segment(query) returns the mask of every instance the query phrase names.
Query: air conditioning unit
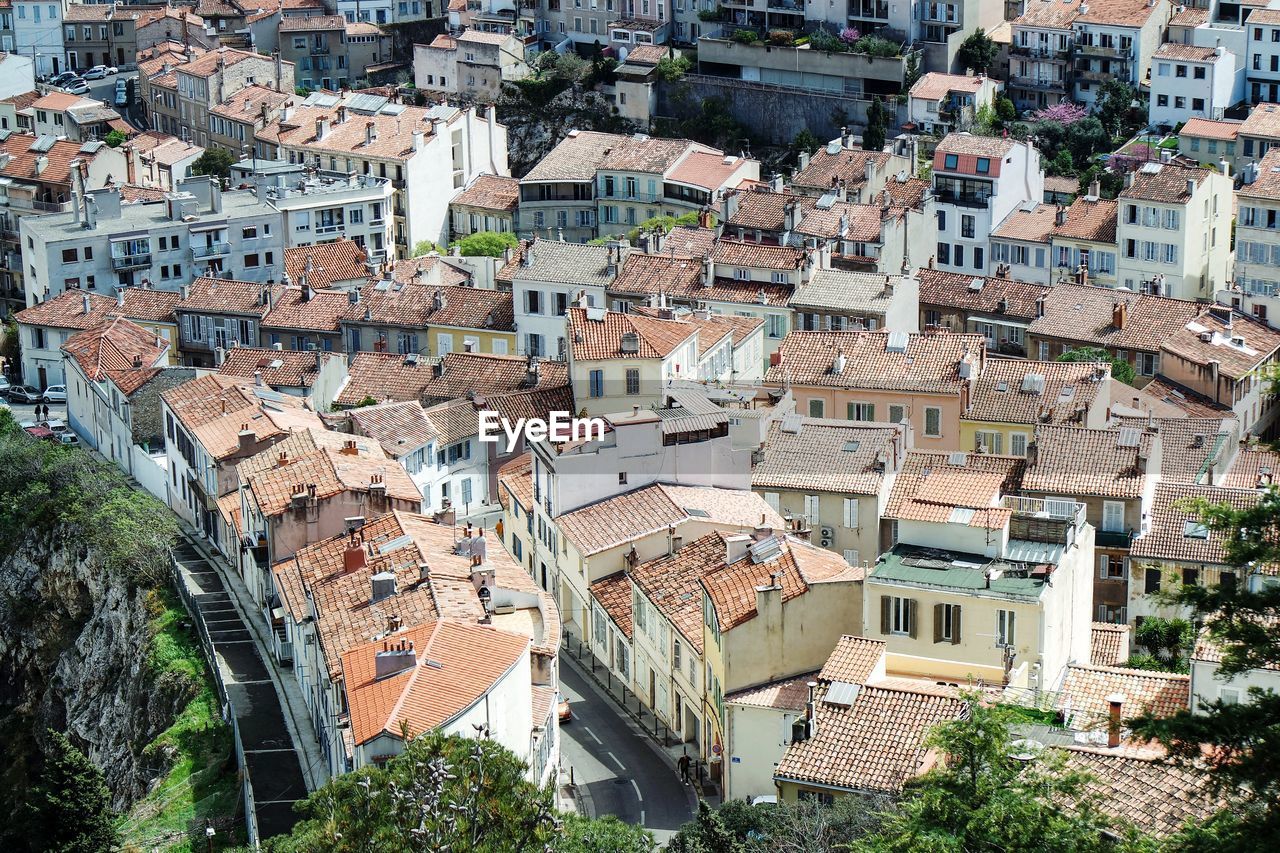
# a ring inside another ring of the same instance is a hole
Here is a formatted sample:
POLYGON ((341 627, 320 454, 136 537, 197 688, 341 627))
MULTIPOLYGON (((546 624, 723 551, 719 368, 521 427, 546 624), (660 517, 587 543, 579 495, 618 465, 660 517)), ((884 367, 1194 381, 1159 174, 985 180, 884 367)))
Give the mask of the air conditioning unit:
POLYGON ((832 527, 826 526, 822 526, 820 532, 821 537, 825 540, 829 540, 834 538, 834 531, 832 527))
POLYGON ((824 536, 820 541, 821 546, 825 548, 829 548, 833 545, 833 540, 824 536))

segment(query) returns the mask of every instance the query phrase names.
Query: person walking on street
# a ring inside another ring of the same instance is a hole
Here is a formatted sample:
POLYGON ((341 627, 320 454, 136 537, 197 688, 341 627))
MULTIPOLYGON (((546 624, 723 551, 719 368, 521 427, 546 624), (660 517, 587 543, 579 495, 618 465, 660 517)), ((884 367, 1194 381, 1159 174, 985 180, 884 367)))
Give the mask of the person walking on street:
POLYGON ((678 761, 678 765, 682 781, 685 784, 689 784, 690 780, 690 773, 689 775, 691 761, 687 754, 682 754, 678 761))

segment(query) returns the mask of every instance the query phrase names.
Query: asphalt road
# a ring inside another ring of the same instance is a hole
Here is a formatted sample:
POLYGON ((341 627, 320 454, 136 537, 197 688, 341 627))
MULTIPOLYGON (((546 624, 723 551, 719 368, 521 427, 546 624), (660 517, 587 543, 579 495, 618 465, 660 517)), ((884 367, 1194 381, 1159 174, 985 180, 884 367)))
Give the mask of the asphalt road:
MULTIPOLYGON (((35 404, 18 404, 7 404, 11 410, 15 420, 20 423, 41 420, 34 413, 35 404)), ((66 403, 49 403, 49 418, 66 420, 66 403)))
POLYGON ((681 783, 673 767, 658 754, 656 747, 621 710, 576 669, 562 659, 560 670, 560 690, 570 701, 575 719, 561 726, 561 762, 573 768, 583 810, 591 817, 613 815, 626 822, 645 826, 662 842, 692 817, 688 788, 681 783))

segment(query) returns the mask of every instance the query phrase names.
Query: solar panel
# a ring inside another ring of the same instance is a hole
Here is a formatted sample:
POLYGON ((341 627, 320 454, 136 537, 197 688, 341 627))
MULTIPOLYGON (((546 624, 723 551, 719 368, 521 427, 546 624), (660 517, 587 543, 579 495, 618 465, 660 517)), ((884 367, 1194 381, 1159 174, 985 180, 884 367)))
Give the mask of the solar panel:
POLYGON ((860 691, 860 685, 841 681, 832 681, 823 700, 827 704, 845 707, 851 706, 856 699, 860 691))
POLYGON ((1140 434, 1138 428, 1128 427, 1120 428, 1117 447, 1138 447, 1140 442, 1140 434))
POLYGON ((52 149, 56 141, 56 137, 51 135, 42 134, 31 144, 28 150, 38 152, 46 152, 52 149))
POLYGON ((898 331, 894 331, 889 333, 886 346, 887 351, 894 352, 905 353, 909 340, 909 336, 906 332, 898 331))
POLYGON ((351 97, 347 100, 346 105, 348 109, 354 112, 365 113, 375 113, 385 105, 387 101, 387 97, 370 94, 359 94, 351 97))
POLYGON ((381 544, 378 548, 379 555, 383 555, 407 546, 413 543, 413 536, 406 534, 381 544))

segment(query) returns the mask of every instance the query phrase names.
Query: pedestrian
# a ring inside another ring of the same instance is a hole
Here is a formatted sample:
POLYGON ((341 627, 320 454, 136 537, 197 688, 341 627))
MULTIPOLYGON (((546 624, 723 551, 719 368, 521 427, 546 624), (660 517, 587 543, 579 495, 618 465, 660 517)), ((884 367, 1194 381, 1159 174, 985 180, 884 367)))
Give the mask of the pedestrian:
POLYGON ((689 785, 690 777, 689 773, 691 761, 687 753, 681 756, 678 761, 678 766, 680 771, 682 782, 689 785))

